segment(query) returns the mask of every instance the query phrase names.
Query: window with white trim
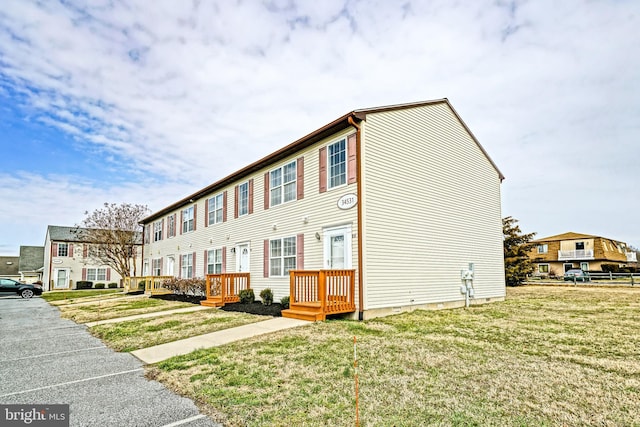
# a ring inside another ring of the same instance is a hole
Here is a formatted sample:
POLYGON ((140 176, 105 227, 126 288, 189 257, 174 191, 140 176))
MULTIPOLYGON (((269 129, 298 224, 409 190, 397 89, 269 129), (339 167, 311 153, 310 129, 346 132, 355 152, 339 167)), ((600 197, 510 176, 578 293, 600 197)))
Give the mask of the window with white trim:
POLYGON ((223 222, 223 195, 222 193, 218 195, 209 199, 208 202, 208 225, 210 225, 223 222))
POLYGON ((86 273, 86 277, 88 281, 105 281, 106 279, 106 268, 87 268, 86 273))
POLYGON ((218 274, 222 273, 222 249, 214 249, 208 251, 207 256, 207 274, 218 274))
POLYGON ((543 254, 548 253, 548 244, 540 244, 538 245, 537 246, 537 251, 539 254, 543 254))
POLYGON ((581 270, 585 271, 589 271, 589 263, 587 262, 581 262, 580 265, 581 270))
POLYGON ((175 216, 174 215, 170 215, 167 219, 168 219, 168 224, 167 229, 168 233, 168 238, 173 237, 177 234, 176 233, 175 216))
POLYGON ((151 274, 154 276, 159 276, 161 275, 162 265, 162 258, 152 259, 152 270, 151 274))
POLYGON ((238 185, 238 216, 240 216, 248 214, 249 200, 249 183, 245 181, 245 183, 238 185))
POLYGON ((158 221, 153 223, 153 240, 154 242, 161 241, 162 239, 162 225, 163 225, 162 221, 158 221))
POLYGON ((549 273, 549 264, 538 264, 538 273, 544 274, 549 273))
POLYGON ((347 178, 347 156, 346 139, 342 139, 329 145, 327 151, 328 160, 327 163, 327 168, 328 188, 334 188, 346 184, 347 178))
POLYGON ((57 256, 60 257, 65 257, 69 256, 68 249, 68 244, 66 243, 58 243, 57 248, 57 256))
POLYGON ((193 231, 194 227, 194 207, 192 206, 182 211, 182 232, 184 233, 188 232, 193 231))
POLYGON ((297 161, 294 161, 274 170, 270 171, 270 180, 269 184, 270 198, 270 206, 274 206, 291 201, 296 200, 297 196, 297 161))
POLYGON ((190 253, 188 254, 182 255, 181 271, 181 278, 192 278, 193 276, 193 255, 194 254, 190 253))
POLYGON ((269 258, 270 264, 270 276, 286 276, 290 269, 296 269, 296 237, 288 237, 286 238, 270 240, 270 254, 269 258))

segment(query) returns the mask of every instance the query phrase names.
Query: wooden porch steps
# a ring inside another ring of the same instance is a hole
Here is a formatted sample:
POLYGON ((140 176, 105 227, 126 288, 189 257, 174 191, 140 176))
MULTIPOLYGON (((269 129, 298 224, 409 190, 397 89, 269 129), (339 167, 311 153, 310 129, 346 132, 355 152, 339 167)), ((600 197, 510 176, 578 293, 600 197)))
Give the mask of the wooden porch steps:
POLYGON ((210 297, 200 302, 200 305, 210 307, 220 307, 224 306, 224 302, 223 302, 222 298, 214 298, 210 297))
POLYGON ((289 309, 283 310, 281 314, 284 317, 310 321, 318 321, 325 320, 325 314, 323 313, 321 304, 318 300, 318 302, 302 302, 291 304, 289 309))

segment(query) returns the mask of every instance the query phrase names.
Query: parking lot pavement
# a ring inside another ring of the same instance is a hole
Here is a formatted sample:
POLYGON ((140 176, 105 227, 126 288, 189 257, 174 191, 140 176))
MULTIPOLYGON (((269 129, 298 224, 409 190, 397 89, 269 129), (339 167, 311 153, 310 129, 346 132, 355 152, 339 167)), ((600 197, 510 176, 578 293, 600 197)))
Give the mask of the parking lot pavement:
POLYGON ((221 426, 202 414, 191 400, 178 396, 156 381, 150 381, 145 378, 142 363, 130 354, 114 352, 88 333, 85 326, 60 318, 59 311, 40 298, 26 300, 19 297, 0 297, 0 358, 0 404, 70 404, 70 426, 116 426, 120 427, 137 426, 184 426, 188 427, 221 426))

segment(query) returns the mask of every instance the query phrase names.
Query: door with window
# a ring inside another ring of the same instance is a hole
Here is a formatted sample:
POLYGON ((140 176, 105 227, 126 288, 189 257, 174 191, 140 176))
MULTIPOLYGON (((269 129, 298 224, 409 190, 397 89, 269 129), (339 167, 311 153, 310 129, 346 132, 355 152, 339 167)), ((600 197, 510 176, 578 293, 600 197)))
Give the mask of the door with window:
POLYGON ((69 268, 60 268, 58 269, 54 269, 54 284, 53 289, 69 289, 69 268))
POLYGON ((340 227, 330 228, 324 230, 324 264, 323 268, 328 269, 350 269, 352 265, 352 249, 351 240, 352 234, 351 226, 344 226, 340 227))
POLYGON ((249 243, 243 243, 237 245, 236 250, 236 266, 237 272, 250 272, 250 250, 249 243))

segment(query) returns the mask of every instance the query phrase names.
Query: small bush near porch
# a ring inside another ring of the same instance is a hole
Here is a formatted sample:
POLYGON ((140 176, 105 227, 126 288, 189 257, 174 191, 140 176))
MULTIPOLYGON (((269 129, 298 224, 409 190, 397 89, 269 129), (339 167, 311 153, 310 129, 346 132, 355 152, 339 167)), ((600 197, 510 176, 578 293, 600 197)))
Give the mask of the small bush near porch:
POLYGON ((357 336, 360 376, 360 418, 362 426, 473 425, 481 426, 640 425, 640 288, 589 288, 524 286, 508 289, 506 302, 454 310, 420 311, 361 322, 339 320, 317 323, 171 359, 149 369, 148 374, 201 403, 227 425, 321 426, 354 425, 353 336, 357 336))

